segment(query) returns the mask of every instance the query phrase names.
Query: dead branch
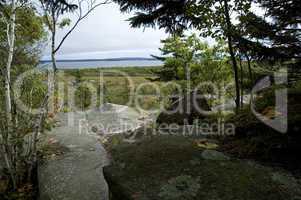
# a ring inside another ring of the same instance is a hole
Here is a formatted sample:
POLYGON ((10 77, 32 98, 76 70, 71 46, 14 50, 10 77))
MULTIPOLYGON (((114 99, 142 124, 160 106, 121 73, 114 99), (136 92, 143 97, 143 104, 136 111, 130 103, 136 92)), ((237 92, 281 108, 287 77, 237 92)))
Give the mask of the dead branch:
POLYGON ((55 49, 54 53, 56 53, 61 47, 65 41, 74 30, 79 24, 82 20, 86 18, 90 13, 98 7, 102 5, 108 4, 112 2, 109 0, 103 1, 105 2, 97 3, 96 5, 96 0, 90 2, 89 6, 88 4, 88 9, 84 14, 83 11, 82 0, 80 0, 78 3, 78 18, 74 25, 71 28, 62 39, 59 44, 57 48, 55 49))

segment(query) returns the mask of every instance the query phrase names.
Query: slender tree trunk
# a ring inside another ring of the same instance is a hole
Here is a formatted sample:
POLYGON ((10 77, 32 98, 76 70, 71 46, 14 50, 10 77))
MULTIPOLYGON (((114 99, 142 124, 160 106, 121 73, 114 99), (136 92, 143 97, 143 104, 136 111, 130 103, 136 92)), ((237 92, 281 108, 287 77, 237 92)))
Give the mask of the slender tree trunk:
POLYGON ((13 59, 14 51, 15 37, 15 33, 16 9, 16 2, 17 1, 13 0, 11 2, 11 13, 7 27, 7 31, 8 49, 8 57, 6 65, 5 76, 5 95, 6 109, 6 113, 8 118, 9 124, 11 123, 12 119, 12 112, 11 93, 11 89, 10 91, 11 85, 10 86, 11 78, 11 68, 13 59))
POLYGON ((57 82, 56 78, 57 72, 56 53, 56 22, 54 12, 52 15, 52 26, 51 35, 52 33, 51 42, 51 58, 52 62, 53 76, 52 83, 50 83, 50 93, 53 98, 52 97, 52 101, 50 101, 50 110, 51 112, 55 112, 57 103, 56 92, 58 91, 57 86, 57 82))
POLYGON ((234 70, 235 82, 236 97, 235 101, 236 105, 237 112, 240 106, 240 91, 239 84, 238 71, 238 67, 237 62, 235 56, 233 45, 232 34, 233 28, 232 30, 232 25, 230 17, 229 10, 228 0, 224 0, 224 12, 226 20, 226 24, 227 28, 226 33, 228 41, 228 45, 229 51, 231 57, 233 69, 234 70))
POLYGON ((242 108, 244 103, 243 98, 244 94, 243 89, 243 68, 242 59, 240 55, 239 59, 240 63, 240 82, 241 96, 240 95, 241 99, 241 105, 240 105, 242 108))
MULTIPOLYGON (((16 189, 17 185, 15 169, 13 165, 14 155, 16 155, 12 152, 9 152, 9 147, 11 147, 9 140, 10 140, 9 134, 10 134, 14 131, 11 131, 12 121, 12 109, 11 88, 11 68, 13 60, 14 53, 15 39, 16 6, 16 0, 12 0, 11 3, 10 8, 11 6, 11 11, 8 24, 7 25, 7 36, 8 50, 8 54, 5 72, 5 102, 7 122, 7 133, 3 140, 5 140, 2 149, 4 156, 6 167, 8 168, 11 178, 13 184, 13 188, 16 189)), ((12 149, 14 148, 12 145, 12 149)))
POLYGON ((5 97, 6 109, 7 121, 10 126, 12 120, 11 109, 12 111, 11 103, 11 99, 10 82, 10 71, 9 73, 10 69, 9 64, 7 64, 6 70, 5 74, 6 72, 5 83, 5 97))
POLYGON ((37 120, 35 125, 35 129, 30 143, 31 144, 30 148, 30 152, 29 159, 30 165, 28 171, 28 181, 31 181, 33 171, 36 166, 37 162, 37 143, 39 132, 40 134, 43 130, 43 126, 45 118, 45 116, 47 113, 47 106, 49 98, 48 94, 47 94, 42 103, 40 109, 41 107, 41 112, 37 120))
POLYGON ((52 65, 54 73, 56 73, 57 69, 56 59, 55 44, 56 30, 55 26, 54 24, 52 33, 52 37, 51 41, 52 39, 51 46, 51 55, 52 65))
POLYGON ((10 157, 9 154, 7 150, 7 144, 1 144, 3 157, 4 157, 4 161, 7 168, 12 181, 14 191, 17 187, 17 185, 15 175, 11 161, 9 157, 10 157))
POLYGON ((186 62, 184 68, 186 84, 187 89, 186 94, 186 105, 183 105, 187 108, 184 108, 184 110, 186 113, 187 114, 191 114, 192 107, 191 107, 192 105, 190 104, 191 100, 191 74, 189 66, 189 62, 186 62))
POLYGON ((249 76, 252 84, 254 84, 254 80, 251 67, 251 62, 250 57, 246 54, 247 61, 248 65, 249 76))
POLYGON ((190 81, 191 77, 191 72, 190 71, 189 64, 187 63, 185 63, 184 69, 185 75, 185 79, 186 81, 190 81))

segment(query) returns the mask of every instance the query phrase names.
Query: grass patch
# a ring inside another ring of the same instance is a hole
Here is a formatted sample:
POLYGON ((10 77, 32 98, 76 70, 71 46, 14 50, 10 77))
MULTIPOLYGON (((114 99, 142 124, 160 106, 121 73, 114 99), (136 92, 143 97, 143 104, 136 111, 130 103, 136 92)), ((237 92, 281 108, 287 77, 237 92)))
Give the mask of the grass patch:
POLYGON ((92 85, 95 90, 93 94, 97 94, 97 105, 100 105, 104 102, 123 105, 134 106, 137 101, 140 107, 146 110, 158 109, 161 101, 165 97, 173 91, 173 88, 169 87, 163 87, 163 82, 154 81, 150 81, 155 78, 153 71, 161 67, 126 67, 124 68, 109 68, 93 69, 71 70, 63 70, 63 75, 58 79, 65 84, 64 94, 59 95, 61 99, 64 99, 64 106, 69 108, 62 108, 63 111, 71 110, 68 106, 69 98, 74 98, 74 97, 67 97, 68 90, 75 89, 75 100, 76 104, 78 108, 87 107, 91 104, 90 98, 91 94, 82 90, 83 86, 80 84, 87 84, 92 85), (160 94, 157 94, 156 88, 160 88, 160 94), (141 98, 135 100, 138 94, 141 98), (88 95, 81 95, 82 91, 88 95))

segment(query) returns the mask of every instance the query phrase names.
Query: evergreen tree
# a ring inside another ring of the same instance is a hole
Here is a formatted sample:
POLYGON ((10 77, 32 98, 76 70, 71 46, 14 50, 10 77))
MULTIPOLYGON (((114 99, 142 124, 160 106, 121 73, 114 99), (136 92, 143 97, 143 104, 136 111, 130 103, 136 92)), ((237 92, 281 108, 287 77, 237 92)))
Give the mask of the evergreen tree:
POLYGON ((281 61, 290 61, 293 59, 300 63, 301 53, 301 27, 300 29, 301 21, 301 5, 299 1, 295 0, 290 1, 282 0, 258 0, 257 3, 260 3, 260 7, 266 11, 265 16, 259 16, 254 13, 250 12, 243 13, 239 18, 240 22, 239 26, 240 30, 236 32, 237 34, 236 40, 238 48, 242 51, 247 52, 256 60, 281 61))

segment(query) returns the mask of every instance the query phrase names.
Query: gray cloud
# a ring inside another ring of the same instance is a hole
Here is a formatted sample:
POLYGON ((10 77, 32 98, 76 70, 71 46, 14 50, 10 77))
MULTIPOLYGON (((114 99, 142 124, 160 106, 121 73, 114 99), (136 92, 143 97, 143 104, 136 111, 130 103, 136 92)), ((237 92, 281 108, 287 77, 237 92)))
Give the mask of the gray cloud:
MULTIPOLYGON (((120 13, 118 4, 110 4, 98 8, 85 19, 70 36, 66 41, 58 53, 58 58, 68 58, 72 59, 81 58, 96 58, 128 56, 146 56, 158 52, 158 48, 160 47, 160 40, 167 37, 163 30, 157 30, 149 28, 144 31, 143 29, 135 29, 131 28, 128 21, 125 21, 131 16, 128 14, 124 14, 120 13)), ((57 39, 60 39, 68 29, 67 27, 65 30, 60 30, 57 39)), ((50 51, 48 47, 44 54, 44 58, 49 58, 50 51)), ((65 16, 72 19, 72 16, 65 16)))

